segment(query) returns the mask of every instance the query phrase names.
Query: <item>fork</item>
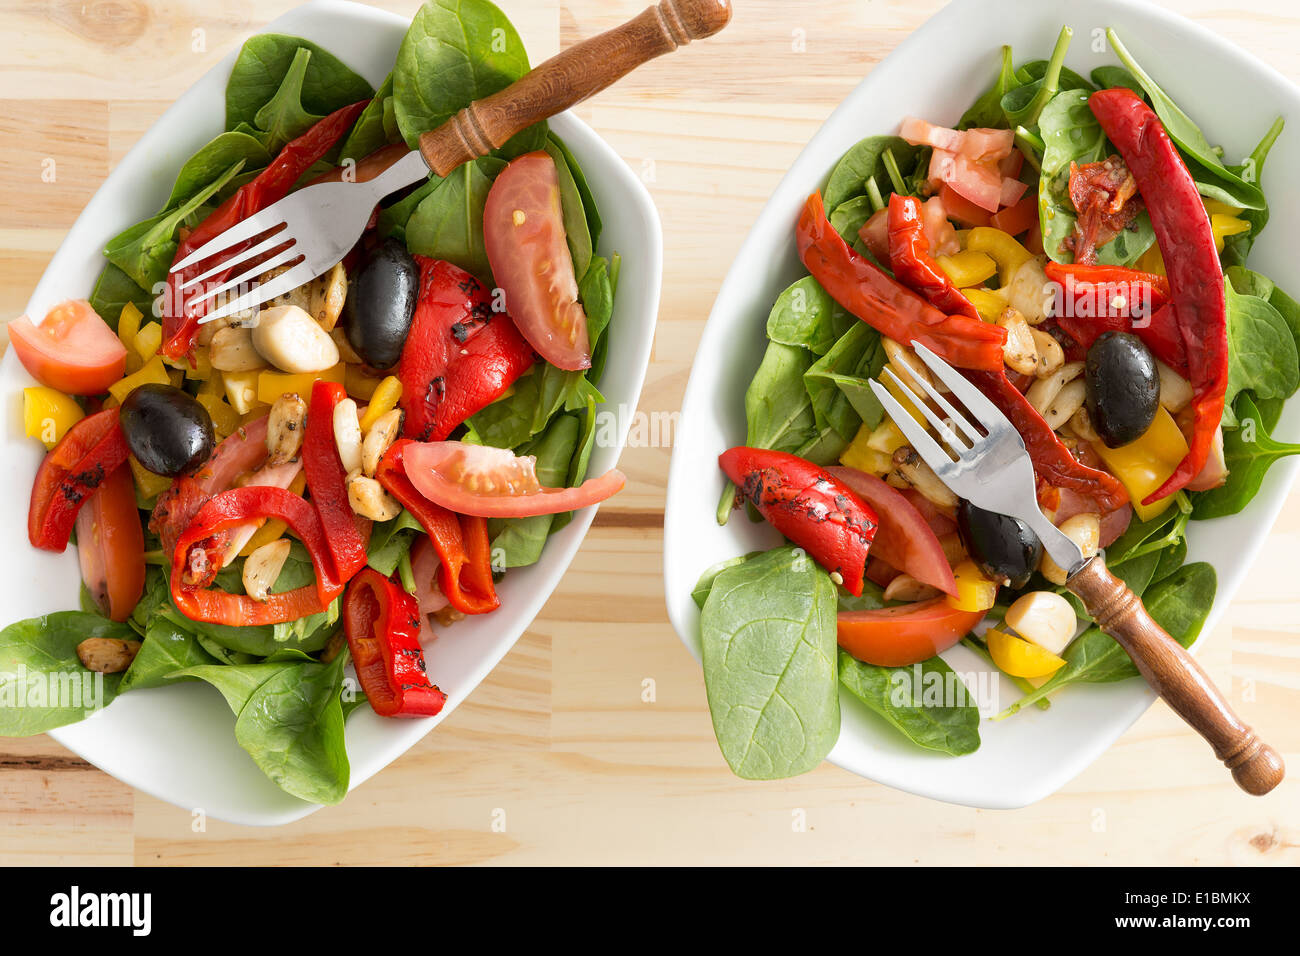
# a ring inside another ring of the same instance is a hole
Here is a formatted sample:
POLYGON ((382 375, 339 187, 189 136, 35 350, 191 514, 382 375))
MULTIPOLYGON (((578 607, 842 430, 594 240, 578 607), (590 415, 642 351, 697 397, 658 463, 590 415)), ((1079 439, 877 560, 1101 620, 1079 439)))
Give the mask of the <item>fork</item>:
POLYGON ((250 284, 252 288, 204 315, 199 322, 209 322, 251 310, 314 279, 335 265, 357 243, 377 202, 396 191, 427 178, 431 172, 444 178, 456 168, 497 148, 521 131, 594 95, 645 62, 720 31, 731 20, 731 0, 662 0, 628 22, 559 53, 501 91, 469 105, 433 131, 422 133, 418 147, 366 182, 327 182, 301 189, 231 227, 171 266, 172 274, 206 263, 208 267, 180 285, 182 291, 235 269, 225 281, 186 301, 189 309, 250 284), (288 266, 286 270, 270 278, 267 273, 288 266))
POLYGON ((1124 649, 1149 685, 1209 743, 1243 790, 1259 796, 1279 785, 1285 773, 1283 759, 1234 714, 1226 700, 1189 653, 1153 620, 1136 594, 1106 568, 1102 553, 1089 557, 1045 516, 1038 506, 1033 467, 1022 438, 1005 416, 973 385, 923 344, 911 343, 918 357, 976 421, 966 418, 923 374, 910 376, 925 394, 924 398, 886 366, 884 374, 923 415, 947 448, 940 444, 878 380, 869 382, 875 395, 913 448, 952 492, 983 509, 1020 519, 1036 533, 1053 562, 1067 571, 1067 588, 1079 597, 1099 627, 1124 649), (933 411, 925 397, 946 414, 946 419, 933 411))

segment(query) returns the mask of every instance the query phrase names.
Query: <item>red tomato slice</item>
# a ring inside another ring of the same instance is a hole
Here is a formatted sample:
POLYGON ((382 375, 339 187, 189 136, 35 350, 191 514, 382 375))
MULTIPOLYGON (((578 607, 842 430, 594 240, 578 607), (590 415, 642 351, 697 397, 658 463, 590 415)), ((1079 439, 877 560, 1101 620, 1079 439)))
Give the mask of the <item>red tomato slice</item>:
POLYGON ((418 491, 433 502, 462 515, 505 518, 561 513, 585 507, 607 499, 622 489, 627 479, 620 471, 612 470, 597 478, 587 480, 580 487, 559 489, 540 486, 535 471, 536 460, 533 456, 516 457, 510 450, 453 442, 411 443, 404 451, 404 461, 407 475, 418 491))
POLYGON ((143 530, 136 502, 134 482, 129 467, 118 467, 107 477, 78 513, 76 521, 77 547, 83 579, 96 604, 114 621, 123 622, 130 617, 143 592, 145 577, 144 545, 143 530))
POLYGON ((15 352, 27 371, 42 384, 69 394, 88 395, 103 393, 125 374, 126 348, 116 335, 85 300, 69 300, 55 306, 38 326, 26 315, 12 321, 8 327, 15 352))
POLYGON ((955 580, 940 542, 925 518, 902 493, 877 477, 850 467, 832 466, 826 470, 846 485, 872 507, 878 517, 879 525, 871 546, 871 555, 921 581, 949 594, 957 595, 955 580))
POLYGON ((860 661, 881 666, 904 666, 927 660, 954 645, 982 620, 986 611, 963 611, 952 608, 943 596, 926 601, 866 611, 842 612, 837 616, 838 645, 860 661))
POLYGON ((496 179, 488 195, 484 210, 484 236, 487 255, 496 283, 504 292, 508 309, 522 335, 540 356, 563 370, 582 370, 591 366, 586 314, 578 300, 578 287, 563 225, 559 181, 555 163, 547 153, 538 151, 516 158, 496 179))

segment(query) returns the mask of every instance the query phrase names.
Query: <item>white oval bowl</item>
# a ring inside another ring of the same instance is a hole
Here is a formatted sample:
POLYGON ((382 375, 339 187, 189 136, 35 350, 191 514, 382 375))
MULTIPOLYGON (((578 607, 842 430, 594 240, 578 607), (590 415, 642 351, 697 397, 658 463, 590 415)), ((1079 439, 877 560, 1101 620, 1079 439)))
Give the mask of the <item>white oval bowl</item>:
MULTIPOLYGON (((320 808, 286 794, 267 779, 234 740, 234 717, 218 691, 209 687, 187 684, 130 693, 84 722, 50 732, 54 739, 112 776, 161 799, 229 822, 275 826, 298 819, 320 808)), ((58 300, 88 296, 104 262, 101 251, 106 241, 126 227, 158 212, 184 159, 224 129, 224 88, 237 52, 233 51, 178 99, 126 156, 87 205, 49 265, 26 308, 38 320, 58 300)), ((399 756, 454 711, 511 648, 553 592, 581 544, 595 514, 595 507, 579 512, 570 524, 552 537, 536 566, 511 570, 498 587, 502 608, 488 616, 463 620, 425 649, 429 672, 449 698, 437 718, 386 721, 364 707, 348 718, 346 733, 353 789, 399 756)), ((621 253, 623 262, 602 389, 611 410, 635 409, 645 377, 657 315, 662 271, 662 231, 657 211, 645 187, 608 144, 568 112, 550 121, 581 163, 604 220, 600 251, 621 253)), ((10 491, 0 503, 0 532, 10 544, 0 594, 5 623, 79 606, 80 571, 73 547, 60 556, 31 549, 25 541, 28 493, 43 450, 22 432, 22 387, 34 384, 10 349, 0 368, 0 392, 6 404, 0 479, 10 491)), ((320 0, 284 14, 266 30, 306 37, 332 52, 376 86, 388 75, 409 20, 344 0, 320 0)), ((595 474, 616 466, 626 438, 631 416, 619 413, 615 445, 595 448, 590 466, 595 474)))
MULTIPOLYGON (((685 395, 671 466, 665 517, 665 589, 670 618, 683 643, 699 659, 699 613, 690 594, 700 574, 716 562, 779 542, 772 528, 737 517, 719 528, 714 514, 724 481, 716 456, 745 439, 744 393, 767 345, 763 324, 779 292, 805 273, 794 246, 794 226, 807 195, 821 187, 839 158, 863 137, 893 133, 907 114, 952 125, 994 78, 1001 45, 1012 44, 1017 62, 1048 57, 1063 23, 1074 28, 1067 64, 1085 76, 1100 64, 1119 62, 1113 53, 1092 53, 1095 31, 1110 26, 1169 94, 1233 157, 1246 155, 1279 113, 1289 123, 1269 158, 1264 180, 1271 207, 1271 218, 1249 262, 1294 294, 1300 287, 1292 261, 1300 236, 1300 191, 1285 186, 1286 173, 1300 158, 1300 90, 1278 73, 1198 24, 1151 5, 1123 0, 958 0, 923 25, 886 57, 831 115, 785 175, 745 241, 721 288, 700 344, 685 395)), ((918 749, 842 690, 842 730, 829 759, 852 772, 898 789, 953 803, 985 808, 1023 807, 1053 793, 1103 753, 1150 705, 1156 697, 1141 681, 1071 687, 1054 696, 1050 710, 1028 709, 1000 722, 981 721, 981 749, 957 759, 918 749)), ((1202 635, 1211 632, 1243 580, 1282 506, 1300 463, 1291 458, 1273 467, 1252 505, 1239 515, 1190 525, 1188 561, 1210 561, 1218 573, 1218 594, 1202 635)), ((990 672, 989 665, 961 645, 942 655, 959 672, 990 672)), ((1280 438, 1300 440, 1300 402, 1291 401, 1276 432, 1280 438)), ((1004 677, 992 686, 1004 706, 1020 695, 1004 677)))

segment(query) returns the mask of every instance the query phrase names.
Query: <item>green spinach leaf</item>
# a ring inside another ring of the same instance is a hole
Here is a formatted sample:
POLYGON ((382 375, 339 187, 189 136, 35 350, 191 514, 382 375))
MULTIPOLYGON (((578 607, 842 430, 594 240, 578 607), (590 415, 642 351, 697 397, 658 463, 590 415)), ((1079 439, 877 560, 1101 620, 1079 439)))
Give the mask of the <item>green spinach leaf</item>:
POLYGON ((980 746, 978 708, 961 679, 939 656, 910 667, 883 667, 860 662, 842 649, 839 653, 839 679, 852 695, 918 746, 956 756, 975 752, 980 746))
MULTIPOLYGON (((488 523, 492 540, 492 565, 494 571, 531 565, 540 558, 555 516, 550 514, 512 519, 494 519, 488 523)), ((537 440, 520 449, 519 453, 537 456, 536 470, 539 481, 545 486, 561 487, 567 484, 569 468, 579 441, 580 423, 576 415, 560 414, 537 440)))
POLYGON ((240 50, 226 87, 226 128, 233 131, 242 123, 265 132, 265 128, 256 126, 257 114, 279 92, 301 48, 310 53, 302 72, 298 107, 307 113, 322 117, 344 106, 373 97, 374 91, 367 82, 331 53, 305 39, 279 34, 258 34, 249 39, 240 50))
POLYGON ((410 251, 415 254, 448 261, 463 268, 491 287, 491 271, 485 248, 483 229, 483 208, 493 181, 506 165, 502 160, 491 157, 484 157, 459 167, 443 180, 418 204, 405 225, 405 240, 410 251))
POLYGON ((150 619, 141 648, 122 678, 119 692, 163 686, 171 681, 169 676, 179 670, 201 665, 214 665, 218 662, 201 647, 193 633, 162 616, 157 616, 150 619))
POLYGON ((339 155, 344 158, 350 158, 358 161, 373 152, 391 143, 401 142, 400 136, 391 139, 385 123, 385 106, 391 102, 393 94, 393 74, 390 73, 360 115, 343 143, 339 155))
POLYGON ((789 286, 780 294, 767 319, 766 329, 769 340, 786 345, 804 347, 818 356, 824 356, 855 325, 865 325, 839 305, 812 276, 805 276, 789 286))
POLYGON ((1199 520, 1235 514, 1244 509, 1256 495, 1269 468, 1279 460, 1300 453, 1300 444, 1285 443, 1272 438, 1251 395, 1243 392, 1235 404, 1239 428, 1224 431, 1224 455, 1229 477, 1224 485, 1198 494, 1194 498, 1193 517, 1199 520))
POLYGON ((1015 74, 1012 58, 1012 47, 1004 44, 1001 49, 999 73, 992 86, 981 95, 962 117, 957 128, 963 130, 974 127, 983 128, 1005 127, 1006 117, 1001 106, 1002 99, 1010 90, 1022 84, 1015 74))
POLYGON ((881 191, 892 192, 893 188, 885 171, 884 154, 890 151, 900 169, 913 170, 920 150, 896 136, 873 136, 860 141, 844 154, 832 171, 823 195, 826 208, 832 210, 848 200, 868 192, 867 180, 872 180, 881 191))

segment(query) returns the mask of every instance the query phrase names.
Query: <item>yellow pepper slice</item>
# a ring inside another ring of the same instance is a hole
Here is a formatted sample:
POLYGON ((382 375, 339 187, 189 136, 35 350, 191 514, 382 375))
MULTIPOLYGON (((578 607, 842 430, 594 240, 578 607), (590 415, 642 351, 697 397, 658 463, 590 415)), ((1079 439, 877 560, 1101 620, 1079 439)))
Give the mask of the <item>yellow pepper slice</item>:
POLYGON ((41 441, 47 449, 52 449, 73 425, 84 417, 81 407, 72 397, 47 386, 24 387, 24 425, 26 435, 41 441))
POLYGON ((168 385, 172 384, 168 371, 160 356, 155 355, 145 363, 139 371, 126 377, 109 387, 109 392, 119 404, 136 388, 147 383, 168 385))
POLYGON ((398 377, 390 375, 383 379, 376 388, 371 397, 366 410, 360 421, 360 428, 364 434, 383 415, 397 406, 402 394, 402 385, 398 377))
POLYGON ((890 376, 883 376, 883 383, 887 389, 911 416, 924 428, 928 428, 928 422, 924 415, 903 389, 890 376))
POLYGON ((960 290, 965 297, 972 303, 983 320, 996 323, 1007 306, 1007 301, 1000 291, 991 290, 984 288, 965 288, 960 290))
POLYGON ((1166 274, 1163 258, 1158 243, 1154 243, 1140 256, 1135 265, 1136 269, 1140 271, 1163 276, 1166 274))
MULTIPOLYGON (((280 519, 273 518, 265 520, 241 550, 239 556, 246 557, 259 547, 277 540, 289 529, 287 523, 280 519)), ((306 479, 305 472, 299 471, 287 489, 294 494, 301 495, 306 488, 306 479)))
POLYGON ((974 561, 967 559, 958 564, 953 570, 957 594, 945 596, 946 603, 955 609, 965 611, 987 610, 995 605, 999 586, 997 582, 986 577, 974 561))
POLYGON ((383 378, 368 374, 362 366, 350 363, 346 368, 344 383, 347 394, 354 399, 361 401, 370 401, 383 378))
POLYGON ((950 256, 938 256, 936 260, 937 264, 957 287, 963 289, 969 287, 980 286, 987 280, 998 274, 998 267, 993 258, 986 253, 971 249, 967 249, 950 256))
POLYGON ((1250 231, 1250 223, 1235 216, 1231 216, 1218 213, 1213 213, 1210 218, 1216 250, 1222 253, 1225 245, 1225 239, 1230 236, 1250 231))
POLYGON ((240 422, 238 413, 218 394, 200 392, 197 397, 197 401, 207 410, 213 422, 214 431, 219 439, 223 439, 233 433, 239 426, 240 422))
POLYGON ((893 421, 886 416, 871 434, 867 442, 868 449, 892 456, 893 452, 907 443, 907 438, 893 421))
POLYGON ((873 430, 863 424, 859 428, 853 440, 840 457, 840 463, 877 476, 887 474, 892 468, 892 455, 870 447, 873 430))
POLYGON ((147 362, 150 358, 157 354, 162 341, 162 328, 160 324, 155 322, 151 322, 139 328, 132 346, 143 362, 147 362))
POLYGON ((140 310, 133 303, 127 302, 122 308, 119 318, 117 332, 119 338, 128 350, 134 348, 134 341, 143 321, 143 316, 140 310))
POLYGON ((983 252, 992 258, 997 264, 1001 285, 1005 286, 1009 284, 1016 271, 1026 262, 1033 258, 1032 254, 1012 236, 998 229, 991 227, 977 227, 971 229, 966 238, 965 247, 967 251, 983 252))
POLYGON ((1161 486, 1173 473, 1188 451, 1187 442, 1171 415, 1160 405, 1152 424, 1144 434, 1132 443, 1118 448, 1108 448, 1101 442, 1094 442, 1093 447, 1109 469, 1129 491, 1135 513, 1139 519, 1145 521, 1162 513, 1173 501, 1172 495, 1148 505, 1142 504, 1142 499, 1161 486))
POLYGON ((128 455, 128 462, 132 472, 139 498, 145 502, 153 501, 160 494, 170 487, 172 480, 164 476, 159 476, 145 469, 134 455, 128 455))
POLYGON ((1025 678, 1037 678, 1050 676, 1066 664, 1064 660, 1041 646, 997 629, 990 629, 984 636, 989 653, 997 667, 1009 676, 1025 678))
POLYGON ((313 384, 318 380, 342 384, 345 379, 345 366, 341 363, 320 373, 286 373, 270 370, 263 370, 257 373, 256 397, 258 401, 269 405, 275 403, 283 394, 296 393, 306 401, 310 401, 313 384))

